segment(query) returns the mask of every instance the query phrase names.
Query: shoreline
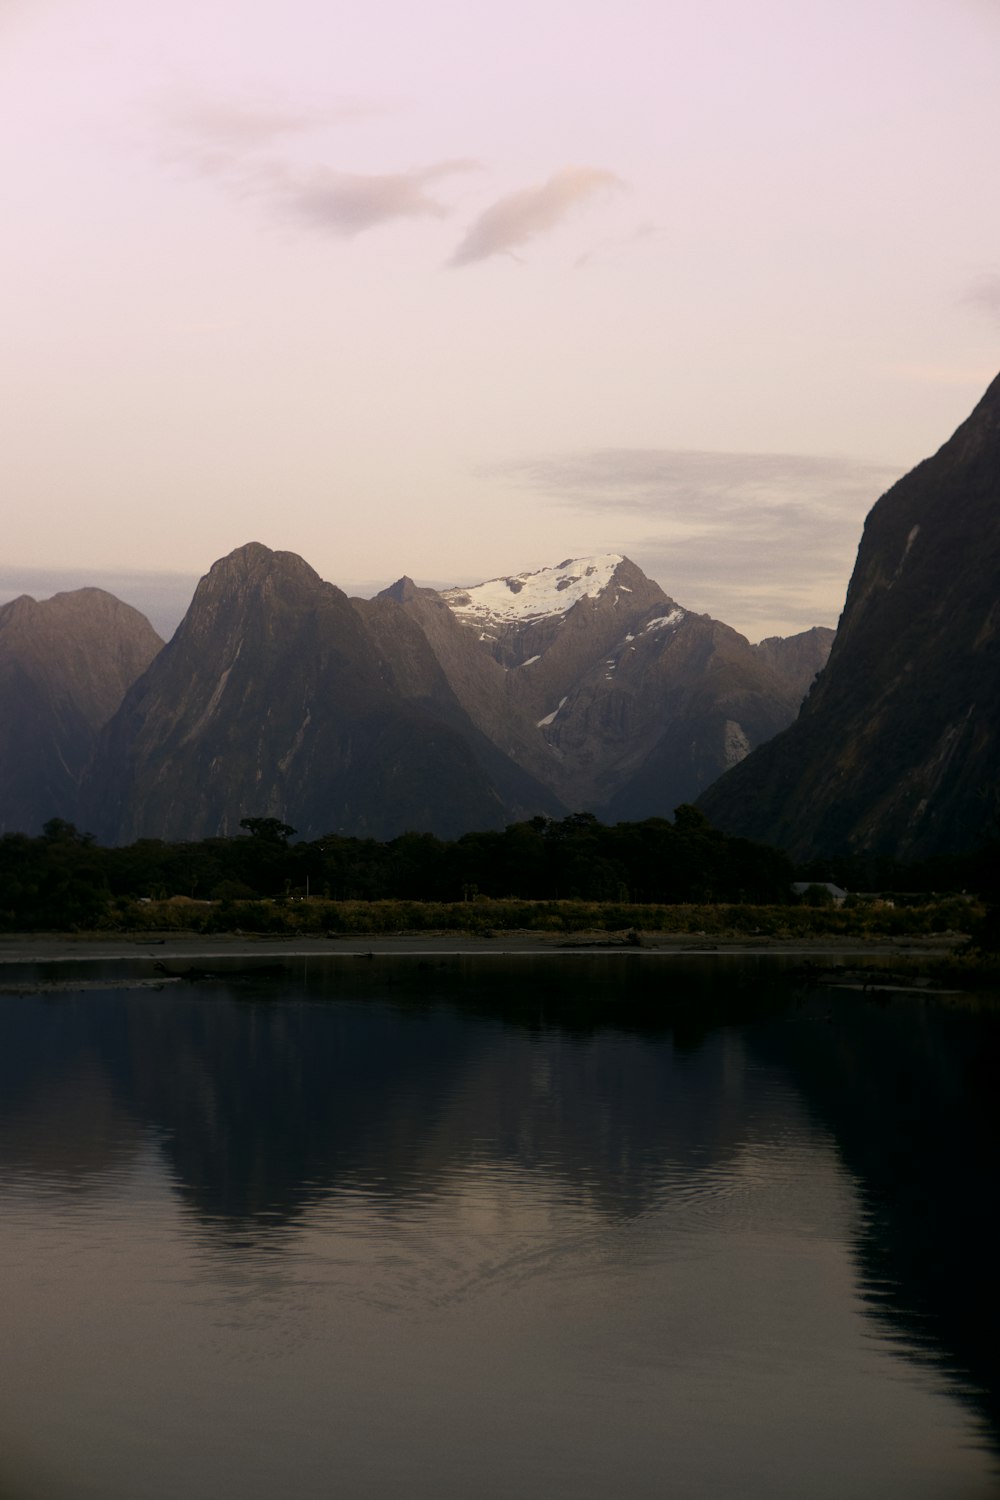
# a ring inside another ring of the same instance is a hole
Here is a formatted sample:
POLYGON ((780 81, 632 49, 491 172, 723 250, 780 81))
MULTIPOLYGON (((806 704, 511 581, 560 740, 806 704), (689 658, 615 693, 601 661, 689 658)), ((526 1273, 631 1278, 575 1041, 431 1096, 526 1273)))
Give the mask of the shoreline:
POLYGON ((193 933, 118 936, 44 933, 0 935, 0 966, 42 963, 118 961, 133 959, 167 960, 218 959, 376 957, 484 957, 620 955, 647 957, 732 955, 739 956, 767 955, 794 958, 902 957, 946 958, 966 939, 953 933, 902 938, 823 935, 814 937, 720 936, 697 933, 639 933, 636 941, 589 930, 571 935, 522 931, 500 933, 488 938, 466 932, 438 932, 329 936, 215 934, 211 936, 193 933))
POLYGON ((193 982, 251 983, 311 972, 394 984, 428 969, 473 983, 473 975, 499 974, 502 964, 524 965, 524 976, 560 962, 600 964, 605 980, 613 973, 668 973, 671 966, 757 961, 776 970, 842 990, 929 997, 1000 1005, 1000 976, 994 963, 970 963, 958 952, 966 939, 956 932, 908 937, 827 935, 812 937, 642 933, 629 938, 598 932, 563 934, 516 931, 488 937, 465 933, 433 932, 314 937, 179 933, 168 936, 84 934, 0 934, 0 1001, 17 996, 64 995, 100 990, 160 990, 193 982))

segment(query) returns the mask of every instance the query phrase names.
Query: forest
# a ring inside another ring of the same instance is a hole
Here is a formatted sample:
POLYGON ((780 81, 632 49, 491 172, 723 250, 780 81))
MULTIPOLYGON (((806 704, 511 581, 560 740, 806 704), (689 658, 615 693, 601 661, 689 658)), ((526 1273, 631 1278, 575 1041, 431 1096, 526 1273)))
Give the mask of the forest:
MULTIPOLYGON (((887 859, 846 856, 797 868, 782 851, 716 831, 697 808, 681 806, 672 821, 659 818, 607 826, 586 812, 557 820, 537 817, 496 832, 469 833, 451 842, 412 832, 387 842, 329 834, 314 841, 295 841, 295 828, 273 817, 243 817, 240 835, 178 844, 148 838, 123 847, 103 847, 66 820, 52 819, 38 838, 12 832, 0 837, 0 931, 91 930, 137 925, 144 907, 172 901, 213 905, 212 925, 217 928, 260 925, 247 914, 247 904, 430 903, 455 907, 472 903, 600 903, 621 908, 690 905, 758 908, 791 905, 793 881, 834 882, 853 894, 895 892, 901 904, 921 902, 932 892, 973 892, 995 900, 996 845, 973 855, 906 865, 887 859)), ((830 899, 818 889, 806 896, 815 906, 830 899)))

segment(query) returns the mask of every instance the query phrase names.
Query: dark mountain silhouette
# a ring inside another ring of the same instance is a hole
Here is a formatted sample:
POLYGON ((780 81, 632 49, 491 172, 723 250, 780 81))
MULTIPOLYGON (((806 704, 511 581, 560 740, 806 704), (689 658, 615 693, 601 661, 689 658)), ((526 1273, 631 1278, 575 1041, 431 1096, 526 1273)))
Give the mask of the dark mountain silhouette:
POLYGON ((215 564, 198 589, 178 632, 132 689, 103 733, 82 803, 87 825, 109 842, 126 842, 144 836, 180 839, 237 833, 242 816, 272 816, 291 823, 307 838, 334 832, 389 838, 409 828, 429 829, 448 837, 472 827, 499 827, 520 817, 559 810, 557 800, 494 749, 461 709, 423 638, 397 606, 354 604, 295 555, 251 543, 215 564))
POLYGON ((868 852, 906 859, 970 850, 995 829, 1000 803, 1000 595, 1000 376, 966 421, 940 450, 893 486, 869 513, 831 657, 793 726, 748 758, 707 791, 699 803, 712 821, 727 831, 777 843, 800 858, 843 852, 868 852))
POLYGON ((127 688, 147 667, 163 643, 142 614, 100 589, 86 588, 58 594, 42 603, 24 595, 0 607, 0 827, 36 834, 50 818, 75 819, 80 777, 94 747, 96 734, 117 709, 127 688))

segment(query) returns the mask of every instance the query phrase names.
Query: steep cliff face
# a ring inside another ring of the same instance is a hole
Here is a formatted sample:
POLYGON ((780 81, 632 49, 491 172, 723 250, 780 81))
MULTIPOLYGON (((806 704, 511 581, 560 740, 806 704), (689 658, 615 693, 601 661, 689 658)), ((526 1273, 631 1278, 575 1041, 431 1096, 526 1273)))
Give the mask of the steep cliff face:
POLYGON ((419 588, 405 576, 379 596, 378 601, 390 601, 403 611, 426 642, 455 697, 476 726, 497 749, 546 785, 551 785, 556 768, 556 757, 537 731, 531 697, 523 692, 523 678, 500 663, 475 630, 463 626, 440 594, 431 589, 419 588))
POLYGON ((49 818, 76 819, 79 782, 101 726, 114 714, 130 684, 143 672, 164 644, 143 615, 100 589, 88 588, 59 594, 41 603, 25 595, 0 607, 0 829, 37 833, 49 818))
POLYGON ((515 767, 504 763, 467 720, 423 638, 399 618, 391 651, 387 649, 381 621, 354 607, 340 590, 322 580, 300 557, 251 543, 217 563, 202 582, 174 639, 132 689, 102 737, 84 802, 89 823, 102 838, 122 842, 145 836, 178 839, 237 833, 241 816, 277 816, 311 838, 330 831, 387 838, 412 828, 452 835, 468 828, 501 826, 519 816, 558 809, 558 803, 515 767))
POLYGON ((505 692, 509 680, 504 672, 479 653, 474 674, 463 670, 463 651, 468 639, 437 600, 423 608, 411 598, 412 609, 405 608, 387 591, 371 600, 353 599, 352 604, 393 675, 394 682, 403 697, 424 706, 438 722, 455 730, 472 750, 483 777, 497 790, 509 820, 542 812, 555 815, 566 811, 547 783, 545 756, 516 753, 529 747, 518 737, 522 718, 517 705, 505 692), (438 652, 453 666, 451 672, 445 670, 438 652), (482 669, 494 666, 497 676, 482 669), (459 639, 450 638, 449 624, 459 639))
POLYGON ((727 830, 772 840, 800 856, 852 850, 916 857, 971 848, 995 825, 1000 809, 1000 597, 1000 377, 952 438, 878 500, 867 520, 832 655, 794 725, 711 788, 700 801, 709 817, 727 830))

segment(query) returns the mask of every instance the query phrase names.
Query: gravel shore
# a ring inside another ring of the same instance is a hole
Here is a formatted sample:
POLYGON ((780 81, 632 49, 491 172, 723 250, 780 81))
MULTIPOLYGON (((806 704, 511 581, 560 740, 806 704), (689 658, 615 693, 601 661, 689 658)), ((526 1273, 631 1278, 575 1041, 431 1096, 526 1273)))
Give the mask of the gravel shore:
POLYGON ((456 955, 471 956, 557 955, 618 952, 624 955, 772 954, 790 957, 930 956, 947 954, 964 940, 953 934, 901 939, 820 936, 815 938, 723 937, 698 934, 638 934, 638 941, 615 934, 589 932, 567 935, 530 932, 502 932, 488 938, 460 932, 319 937, 234 935, 154 934, 125 936, 37 934, 0 934, 0 964, 99 961, 149 958, 164 961, 227 958, 374 956, 417 957, 456 955))

